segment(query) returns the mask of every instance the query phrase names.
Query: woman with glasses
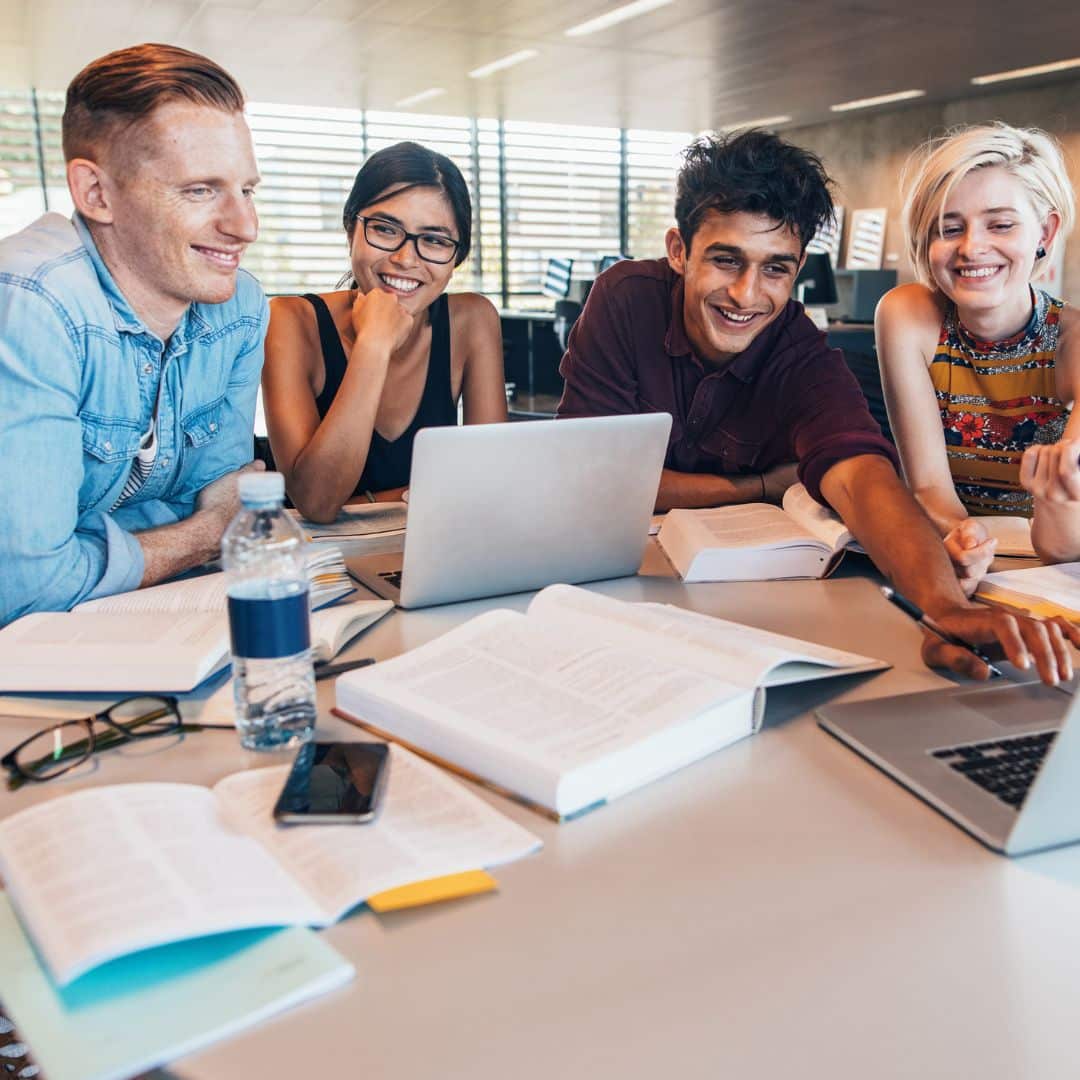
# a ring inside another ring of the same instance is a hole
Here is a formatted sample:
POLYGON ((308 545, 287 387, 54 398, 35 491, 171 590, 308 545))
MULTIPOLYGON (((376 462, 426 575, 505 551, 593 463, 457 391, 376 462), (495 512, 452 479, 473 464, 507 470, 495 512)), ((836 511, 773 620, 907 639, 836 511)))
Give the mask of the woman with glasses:
POLYGON ((375 152, 358 172, 342 218, 351 253, 351 288, 324 294, 277 298, 272 304, 263 378, 264 407, 274 461, 284 474, 291 499, 304 516, 317 522, 331 522, 345 503, 353 499, 398 499, 409 481, 414 435, 423 427, 457 424, 459 399, 466 424, 507 420, 499 317, 493 305, 479 294, 445 292, 455 268, 463 262, 470 249, 471 209, 467 184, 452 160, 410 141, 375 152))
POLYGON ((907 168, 903 217, 908 251, 919 282, 895 287, 879 304, 876 319, 877 346, 888 410, 908 484, 941 533, 965 590, 972 593, 993 557, 995 545, 979 515, 1016 515, 1032 518, 1032 542, 1045 561, 1080 557, 1080 416, 1069 413, 1080 388, 1080 322, 1076 310, 1031 283, 1045 270, 1074 220, 1074 198, 1059 145, 1044 132, 997 123, 960 129, 920 149, 907 168))

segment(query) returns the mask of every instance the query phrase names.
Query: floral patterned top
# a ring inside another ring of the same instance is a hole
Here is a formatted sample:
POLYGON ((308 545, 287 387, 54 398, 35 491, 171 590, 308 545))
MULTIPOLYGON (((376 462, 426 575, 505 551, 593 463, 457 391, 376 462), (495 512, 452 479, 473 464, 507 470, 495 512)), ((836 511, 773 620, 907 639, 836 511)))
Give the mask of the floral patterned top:
POLYGON ((950 307, 944 319, 935 355, 929 369, 941 416, 949 465, 956 492, 968 512, 974 515, 997 514, 1032 516, 1032 497, 1019 485, 1019 465, 1024 450, 1033 443, 1055 443, 1061 438, 1070 412, 1056 396, 1055 360, 1063 302, 1033 288, 1033 314, 1027 326, 1017 334, 1000 342, 979 342, 960 324, 955 307, 950 307))

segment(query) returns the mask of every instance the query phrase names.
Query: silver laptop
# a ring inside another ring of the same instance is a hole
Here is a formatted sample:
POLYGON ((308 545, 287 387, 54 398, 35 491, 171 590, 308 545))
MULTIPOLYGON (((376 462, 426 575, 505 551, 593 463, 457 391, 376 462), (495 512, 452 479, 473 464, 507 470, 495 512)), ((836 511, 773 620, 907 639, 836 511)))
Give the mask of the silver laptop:
POLYGON ((965 687, 818 708, 819 725, 991 848, 1011 856, 1080 841, 1080 696, 1067 697, 1061 690, 1034 683, 965 687))
POLYGON ((530 590, 558 582, 573 583, 634 574, 643 556, 672 420, 666 412, 639 415, 422 429, 414 440, 404 554, 346 557, 349 572, 366 587, 406 609, 530 590))

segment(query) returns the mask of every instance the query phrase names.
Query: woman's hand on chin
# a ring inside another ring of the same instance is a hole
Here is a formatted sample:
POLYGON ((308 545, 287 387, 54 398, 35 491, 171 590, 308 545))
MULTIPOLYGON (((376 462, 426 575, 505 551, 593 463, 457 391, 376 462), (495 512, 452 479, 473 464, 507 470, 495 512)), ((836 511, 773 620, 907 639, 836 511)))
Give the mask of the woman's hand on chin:
POLYGON ((376 289, 366 294, 358 291, 352 305, 351 318, 354 331, 358 342, 384 345, 391 352, 401 347, 407 339, 415 319, 401 304, 396 295, 381 289, 376 289))

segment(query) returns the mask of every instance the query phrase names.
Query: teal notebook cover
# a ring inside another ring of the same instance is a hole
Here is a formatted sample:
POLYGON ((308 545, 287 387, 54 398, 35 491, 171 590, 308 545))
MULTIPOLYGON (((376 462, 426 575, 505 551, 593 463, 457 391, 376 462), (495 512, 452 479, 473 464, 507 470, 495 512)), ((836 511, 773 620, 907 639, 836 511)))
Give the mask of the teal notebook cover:
POLYGON ((313 932, 303 927, 237 932, 173 944, 122 957, 85 974, 61 990, 53 984, 4 893, 0 892, 0 998, 18 1033, 48 1080, 119 1080, 163 1064, 349 981, 355 973, 351 964, 313 932))

